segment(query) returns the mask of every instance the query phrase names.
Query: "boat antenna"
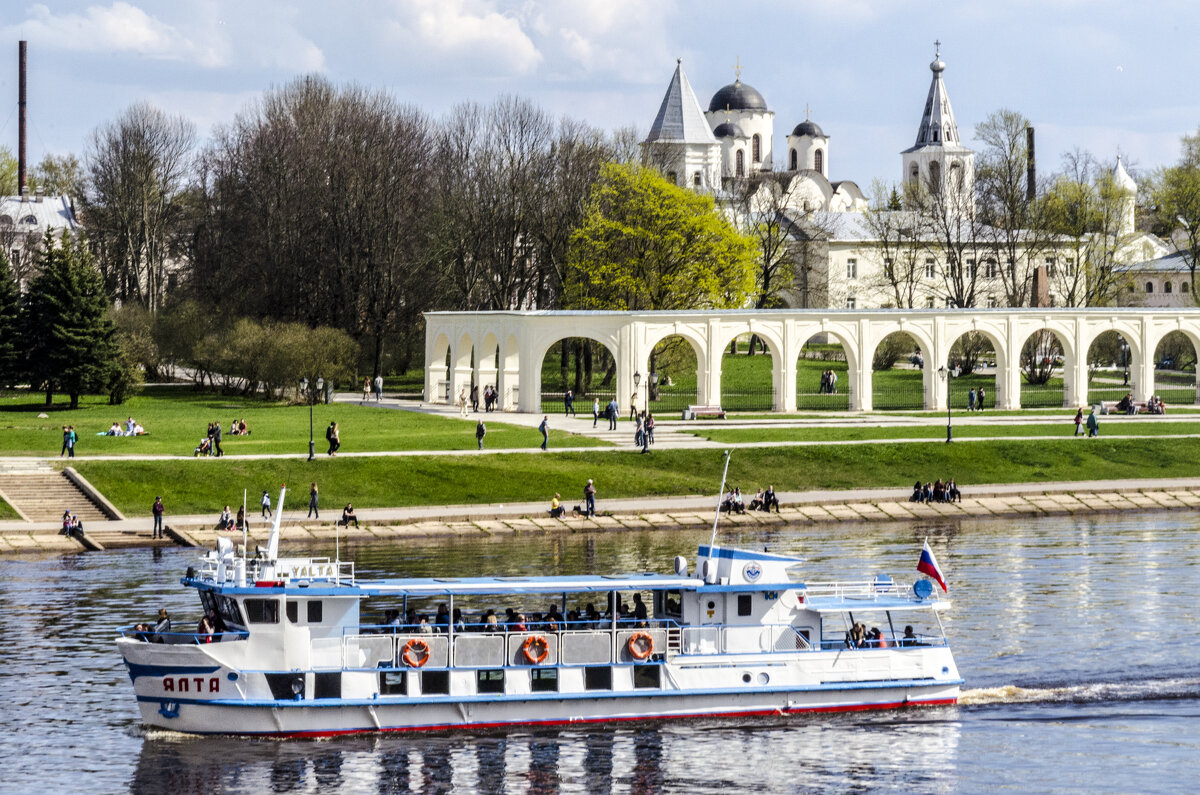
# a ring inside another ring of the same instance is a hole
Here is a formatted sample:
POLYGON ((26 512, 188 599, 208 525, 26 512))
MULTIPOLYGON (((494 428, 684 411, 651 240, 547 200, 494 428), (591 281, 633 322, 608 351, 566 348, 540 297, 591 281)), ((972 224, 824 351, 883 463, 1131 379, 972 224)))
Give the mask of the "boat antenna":
POLYGON ((242 551, 243 558, 247 557, 248 533, 248 514, 246 509, 247 503, 247 491, 244 487, 242 513, 243 544, 242 551))
POLYGON ((273 561, 277 559, 278 555, 278 549, 280 525, 283 509, 284 499, 286 492, 286 484, 282 484, 280 494, 268 542, 267 551, 267 559, 273 561))
POLYGON ((725 489, 726 478, 731 454, 729 450, 725 450, 724 455, 725 461, 720 490, 718 496, 717 504, 714 516, 714 520, 712 534, 710 541, 710 550, 715 544, 716 537, 721 505, 725 489))

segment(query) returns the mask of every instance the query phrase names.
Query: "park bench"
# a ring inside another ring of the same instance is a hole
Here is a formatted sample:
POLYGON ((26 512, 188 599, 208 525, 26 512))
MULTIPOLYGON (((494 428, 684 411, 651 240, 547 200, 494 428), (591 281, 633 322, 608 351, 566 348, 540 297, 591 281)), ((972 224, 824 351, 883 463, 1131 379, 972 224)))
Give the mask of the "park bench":
MULTIPOLYGON (((1117 407, 1119 401, 1100 401, 1095 408, 1097 414, 1106 415, 1119 413, 1117 407)), ((1147 403, 1143 401, 1134 401, 1133 406, 1135 410, 1134 414, 1141 413, 1146 413, 1148 409, 1147 403)))
POLYGON ((700 417, 713 417, 723 419, 726 417, 726 412, 719 406, 697 405, 689 405, 687 409, 684 413, 683 419, 696 419, 700 417))

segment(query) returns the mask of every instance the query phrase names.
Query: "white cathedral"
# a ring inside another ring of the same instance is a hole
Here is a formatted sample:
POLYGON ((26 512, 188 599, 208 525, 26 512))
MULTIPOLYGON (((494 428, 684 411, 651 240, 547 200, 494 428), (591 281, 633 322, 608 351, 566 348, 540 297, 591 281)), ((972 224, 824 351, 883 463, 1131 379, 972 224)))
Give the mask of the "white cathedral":
MULTIPOLYGON (((762 182, 759 192, 771 190, 784 197, 784 213, 809 218, 824 232, 826 246, 821 267, 813 274, 821 285, 787 297, 796 306, 861 308, 889 305, 886 292, 872 276, 879 271, 879 247, 866 222, 867 198, 855 181, 830 181, 830 137, 814 122, 806 118, 787 135, 785 161, 778 168, 774 161, 774 116, 760 92, 740 80, 740 67, 734 82, 717 90, 704 111, 679 61, 643 146, 643 157, 677 185, 711 193, 728 207, 734 185, 757 176, 775 175, 776 179, 762 182)), ((943 77, 946 67, 939 50, 929 65, 932 77, 914 144, 901 152, 901 180, 954 196, 974 208, 975 153, 962 143, 943 77)), ((1156 236, 1134 231, 1134 212, 1137 188, 1119 159, 1112 175, 1126 193, 1121 225, 1126 261, 1157 261, 1169 253, 1169 247, 1156 236)), ((998 263, 981 258, 978 306, 1000 306, 999 267, 1020 267, 1025 274, 1043 266, 1051 271, 1066 261, 1060 254, 1042 252, 1019 263, 998 263)), ((947 302, 940 284, 940 264, 933 255, 926 261, 918 305, 932 307, 947 302)), ((1138 284, 1138 295, 1122 298, 1122 303, 1160 303, 1151 283, 1139 271, 1130 282, 1138 284)), ((772 206, 760 199, 759 207, 772 206)))

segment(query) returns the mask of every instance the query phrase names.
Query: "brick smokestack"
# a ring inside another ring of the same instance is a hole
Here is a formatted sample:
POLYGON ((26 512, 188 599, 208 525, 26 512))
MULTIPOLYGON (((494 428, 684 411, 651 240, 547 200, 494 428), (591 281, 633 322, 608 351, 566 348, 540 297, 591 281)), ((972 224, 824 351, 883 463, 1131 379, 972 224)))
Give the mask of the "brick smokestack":
POLYGON ((25 195, 27 187, 26 131, 26 103, 27 42, 23 40, 19 42, 19 137, 18 148, 18 195, 25 195))
POLYGON ((1036 197, 1036 175, 1035 152, 1035 139, 1034 128, 1028 125, 1026 129, 1027 147, 1027 176, 1026 197, 1028 201, 1032 202, 1036 197))

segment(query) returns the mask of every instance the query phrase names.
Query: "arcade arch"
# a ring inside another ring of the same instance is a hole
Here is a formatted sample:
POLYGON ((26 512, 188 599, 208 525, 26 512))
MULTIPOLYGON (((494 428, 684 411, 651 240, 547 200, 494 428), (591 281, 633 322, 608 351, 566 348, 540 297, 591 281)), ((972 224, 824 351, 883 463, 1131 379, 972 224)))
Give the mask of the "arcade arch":
POLYGON ((921 341, 909 331, 893 331, 879 340, 871 352, 872 388, 872 405, 875 410, 906 410, 921 409, 937 404, 930 390, 930 374, 934 369, 932 356, 928 360, 929 346, 922 346, 921 341))
POLYGON ((660 337, 651 344, 645 367, 639 370, 641 375, 639 388, 646 398, 645 408, 654 414, 670 414, 681 412, 691 405, 704 405, 706 401, 704 395, 706 380, 706 358, 703 344, 689 334, 672 332, 660 337))
POLYGON ((616 362, 616 350, 605 340, 593 337, 565 336, 547 342, 538 357, 537 384, 526 387, 523 383, 521 388, 533 388, 539 396, 539 410, 549 414, 565 412, 565 393, 569 390, 573 393, 575 413, 590 415, 592 400, 599 399, 602 408, 615 398, 623 405, 617 393, 616 362))
POLYGON ((723 351, 720 375, 721 405, 727 411, 772 411, 778 406, 783 392, 782 371, 782 343, 772 332, 757 328, 734 331, 718 346, 723 351))
POLYGON ((1136 344, 1132 345, 1121 332, 1109 329, 1098 333, 1089 344, 1086 358, 1088 387, 1087 402, 1093 404, 1103 401, 1118 401, 1133 390, 1132 385, 1137 379, 1136 361, 1139 357, 1136 344))
POLYGON ((1018 403, 1024 408, 1061 407, 1065 405, 1065 348, 1058 334, 1047 328, 1040 328, 1030 333, 1022 343, 1018 360, 1020 370, 1018 403))
POLYGON ((826 332, 810 335, 801 345, 796 370, 796 410, 846 410, 850 407, 853 375, 857 368, 851 366, 848 345, 836 334, 826 332))
POLYGON ((1001 341, 990 332, 983 330, 973 330, 962 333, 951 343, 947 360, 944 365, 949 372, 948 399, 950 406, 956 410, 975 408, 979 410, 992 409, 1005 403, 1000 399, 1006 383, 1004 371, 1004 358, 997 355, 1003 348, 1001 341), (975 392, 975 400, 971 399, 971 392, 975 392))
POLYGON ((1197 352, 1200 348, 1200 339, 1182 330, 1176 330, 1165 334, 1155 347, 1153 358, 1155 370, 1155 383, 1154 392, 1168 405, 1191 405, 1197 403, 1197 375, 1200 370, 1197 366, 1197 352))

